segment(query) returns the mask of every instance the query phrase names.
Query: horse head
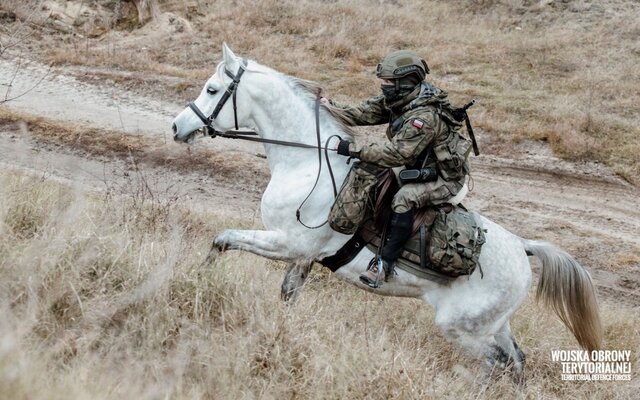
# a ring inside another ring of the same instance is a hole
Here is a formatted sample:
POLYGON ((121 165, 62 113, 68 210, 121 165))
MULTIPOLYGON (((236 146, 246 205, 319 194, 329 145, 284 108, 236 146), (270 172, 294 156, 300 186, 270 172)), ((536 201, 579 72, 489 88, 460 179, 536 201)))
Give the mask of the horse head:
POLYGON ((209 127, 217 131, 226 131, 239 126, 249 126, 251 105, 246 102, 252 98, 248 94, 250 84, 239 85, 239 82, 247 67, 247 61, 237 57, 226 44, 223 44, 223 61, 219 63, 214 74, 208 79, 196 100, 190 103, 173 121, 172 128, 174 135, 174 140, 184 142, 190 142, 196 132, 204 127, 209 127), (242 98, 243 107, 236 107, 236 98, 242 98))

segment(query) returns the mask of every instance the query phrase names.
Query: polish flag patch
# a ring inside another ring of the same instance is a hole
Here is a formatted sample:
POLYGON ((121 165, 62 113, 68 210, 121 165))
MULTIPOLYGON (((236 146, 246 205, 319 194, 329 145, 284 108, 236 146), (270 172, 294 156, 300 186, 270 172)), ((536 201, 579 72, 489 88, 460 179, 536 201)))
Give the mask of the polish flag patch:
POLYGON ((412 122, 412 125, 418 129, 420 129, 424 126, 424 122, 418 119, 414 119, 412 122))

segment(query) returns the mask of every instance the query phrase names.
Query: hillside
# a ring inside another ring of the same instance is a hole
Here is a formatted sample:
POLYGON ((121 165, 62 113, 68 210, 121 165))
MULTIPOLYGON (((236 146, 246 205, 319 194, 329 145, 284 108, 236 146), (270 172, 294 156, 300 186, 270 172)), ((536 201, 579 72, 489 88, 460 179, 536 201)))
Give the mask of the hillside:
POLYGON ((388 51, 409 47, 424 56, 433 71, 429 79, 450 92, 453 100, 463 104, 473 97, 479 101, 472 111, 473 122, 480 129, 484 153, 519 156, 513 145, 530 141, 546 142, 557 156, 573 161, 605 163, 626 180, 634 183, 640 170, 640 117, 636 107, 640 102, 640 74, 636 66, 640 50, 640 6, 637 2, 569 0, 559 1, 378 1, 192 1, 182 2, 168 0, 110 1, 27 1, 19 3, 3 0, 0 4, 5 11, 3 29, 11 34, 22 20, 28 20, 11 39, 5 40, 5 46, 15 41, 26 52, 56 66, 79 65, 92 68, 81 72, 85 79, 108 80, 129 89, 145 91, 170 100, 193 98, 220 56, 220 45, 225 40, 237 53, 291 75, 321 82, 327 96, 353 102, 377 92, 378 84, 373 73, 376 64, 388 51))

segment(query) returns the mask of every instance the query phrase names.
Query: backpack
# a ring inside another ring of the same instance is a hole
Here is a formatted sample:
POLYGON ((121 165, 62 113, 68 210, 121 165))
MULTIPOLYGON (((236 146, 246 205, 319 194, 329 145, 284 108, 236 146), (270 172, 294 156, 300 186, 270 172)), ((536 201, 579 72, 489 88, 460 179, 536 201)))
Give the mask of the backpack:
POLYGON ((449 128, 449 133, 445 139, 435 144, 433 148, 433 152, 436 157, 440 174, 444 180, 449 181, 463 179, 470 171, 468 157, 473 148, 475 156, 479 155, 479 152, 473 131, 466 110, 473 105, 476 101, 471 101, 463 107, 440 109, 439 115, 449 128), (460 134, 460 127, 463 120, 465 123, 470 140, 460 134))
POLYGON ((430 239, 427 250, 427 255, 431 263, 431 268, 446 275, 454 277, 472 274, 478 266, 482 276, 482 271, 479 261, 482 245, 486 242, 485 232, 479 225, 472 213, 460 207, 457 207, 449 213, 442 211, 438 212, 430 230, 430 239))

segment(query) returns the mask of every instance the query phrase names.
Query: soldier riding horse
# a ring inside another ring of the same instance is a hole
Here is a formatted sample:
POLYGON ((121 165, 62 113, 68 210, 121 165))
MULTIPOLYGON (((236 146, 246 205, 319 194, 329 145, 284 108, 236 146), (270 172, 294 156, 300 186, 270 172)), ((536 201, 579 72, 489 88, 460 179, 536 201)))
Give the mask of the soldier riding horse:
MULTIPOLYGON (((388 54, 377 67, 376 74, 382 81, 381 88, 382 94, 366 100, 356 107, 331 104, 339 110, 340 117, 352 125, 375 125, 388 123, 387 142, 362 145, 341 139, 337 146, 338 154, 359 159, 343 185, 341 194, 332 208, 329 219, 332 228, 344 234, 354 234, 366 213, 370 195, 369 188, 364 185, 355 186, 351 181, 357 178, 356 182, 367 178, 366 173, 372 171, 369 182, 375 182, 375 172, 385 168, 407 167, 400 174, 402 186, 393 196, 388 231, 378 257, 372 260, 369 267, 359 278, 374 289, 393 275, 395 263, 400 256, 405 244, 414 231, 414 221, 417 210, 427 207, 460 202, 466 191, 465 182, 469 173, 468 156, 473 146, 475 154, 479 154, 466 113, 466 107, 456 109, 450 105, 445 92, 428 83, 424 80, 429 71, 428 64, 413 51, 401 50, 388 54), (473 141, 469 141, 458 133, 463 119, 467 122, 467 127, 473 141), (414 172, 414 176, 407 178, 409 172, 414 172)), ((468 251, 479 253, 478 240, 468 251)), ((474 236, 483 241, 482 230, 476 229, 474 236)))
MULTIPOLYGON (((237 58, 225 44, 222 59, 215 73, 206 83, 197 99, 176 117, 172 125, 175 141, 187 142, 204 126, 213 133, 229 131, 240 126, 253 129, 263 143, 272 176, 261 200, 261 215, 265 230, 225 230, 214 238, 211 256, 230 250, 243 250, 272 259, 290 262, 283 284, 283 296, 287 297, 302 285, 313 263, 331 257, 350 240, 352 236, 337 232, 324 222, 334 202, 333 180, 342 183, 350 170, 340 153, 325 151, 325 163, 333 165, 333 171, 312 162, 314 153, 335 134, 346 142, 354 142, 347 125, 329 108, 320 104, 318 92, 307 82, 284 75, 256 62, 237 58), (301 215, 306 224, 321 227, 309 229, 299 222, 301 215)), ((476 214, 475 218, 485 234, 485 241, 478 259, 483 269, 445 283, 422 278, 399 269, 392 279, 375 290, 361 281, 360 275, 375 253, 367 248, 362 249, 353 259, 335 271, 337 276, 361 288, 382 295, 420 298, 435 308, 435 322, 448 340, 484 362, 487 372, 509 365, 516 379, 521 379, 524 372, 524 356, 511 333, 509 319, 522 303, 528 293, 532 278, 528 254, 543 260, 536 296, 552 307, 583 348, 590 350, 599 348, 602 340, 602 329, 593 285, 589 274, 573 257, 549 244, 520 238, 486 218, 476 214)), ((349 154, 363 154, 361 148, 348 145, 349 154)), ((425 124, 432 123, 423 115, 419 120, 425 124)))

